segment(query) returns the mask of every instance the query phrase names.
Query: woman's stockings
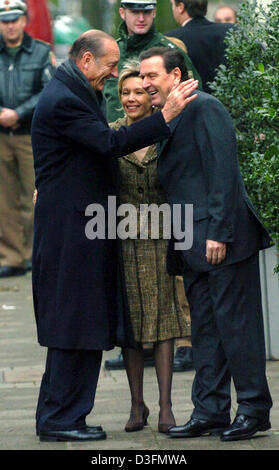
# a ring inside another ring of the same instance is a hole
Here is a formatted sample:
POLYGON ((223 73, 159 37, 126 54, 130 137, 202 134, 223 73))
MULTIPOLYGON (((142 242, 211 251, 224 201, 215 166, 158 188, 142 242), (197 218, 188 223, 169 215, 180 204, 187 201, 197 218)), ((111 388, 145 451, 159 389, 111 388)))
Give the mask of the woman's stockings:
POLYGON ((144 363, 143 349, 129 349, 123 348, 122 351, 124 361, 129 385, 131 394, 131 409, 130 418, 127 424, 128 426, 132 425, 136 423, 141 423, 146 413, 145 412, 146 407, 145 406, 143 396, 143 385, 144 363))
POLYGON ((160 408, 159 419, 159 425, 162 424, 172 426, 176 425, 172 410, 171 394, 172 382, 173 369, 174 347, 174 343, 172 339, 170 340, 163 341, 155 344, 154 347, 155 365, 159 389, 159 404, 160 408))

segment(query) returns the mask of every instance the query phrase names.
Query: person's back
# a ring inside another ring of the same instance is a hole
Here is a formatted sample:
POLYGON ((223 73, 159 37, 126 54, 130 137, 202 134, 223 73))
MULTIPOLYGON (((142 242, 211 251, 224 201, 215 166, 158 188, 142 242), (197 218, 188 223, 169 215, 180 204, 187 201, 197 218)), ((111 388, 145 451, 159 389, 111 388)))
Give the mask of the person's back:
POLYGON ((216 69, 219 65, 225 63, 225 51, 226 45, 224 41, 227 33, 233 26, 232 24, 214 23, 205 18, 207 10, 207 0, 183 0, 185 1, 172 0, 173 15, 175 19, 181 26, 178 28, 167 33, 168 36, 177 37, 185 43, 189 56, 202 79, 203 90, 209 93, 211 93, 208 83, 214 80, 216 69))

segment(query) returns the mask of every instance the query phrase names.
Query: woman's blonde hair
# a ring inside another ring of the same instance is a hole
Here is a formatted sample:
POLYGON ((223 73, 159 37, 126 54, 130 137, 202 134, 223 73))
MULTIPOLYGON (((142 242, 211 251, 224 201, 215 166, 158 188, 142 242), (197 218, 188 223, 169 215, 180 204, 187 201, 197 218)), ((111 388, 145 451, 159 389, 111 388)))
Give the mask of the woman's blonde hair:
POLYGON ((122 90, 123 86, 123 82, 128 78, 133 77, 140 77, 140 63, 136 61, 130 61, 125 64, 121 72, 120 73, 118 81, 118 93, 120 100, 121 98, 122 90))

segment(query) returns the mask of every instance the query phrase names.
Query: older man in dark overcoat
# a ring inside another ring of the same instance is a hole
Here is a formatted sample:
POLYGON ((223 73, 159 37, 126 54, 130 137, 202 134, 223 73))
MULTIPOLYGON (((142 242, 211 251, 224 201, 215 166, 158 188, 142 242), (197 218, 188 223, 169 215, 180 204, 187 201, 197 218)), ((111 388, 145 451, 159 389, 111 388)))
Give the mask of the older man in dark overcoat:
POLYGON ((42 381, 36 416, 37 430, 41 440, 53 441, 60 440, 92 440, 103 439, 107 436, 100 426, 87 427, 85 421, 93 406, 103 350, 110 350, 116 345, 133 345, 133 339, 129 321, 116 239, 110 239, 107 234, 96 239, 86 236, 85 230, 88 220, 85 213, 87 206, 98 203, 107 219, 101 223, 108 224, 108 197, 117 195, 117 158, 158 141, 169 135, 168 124, 192 98, 186 98, 197 85, 192 81, 188 86, 175 88, 171 99, 163 110, 136 124, 116 131, 109 129, 103 110, 102 92, 106 78, 117 75, 117 63, 119 59, 119 51, 116 41, 102 31, 90 30, 77 39, 70 52, 70 59, 59 67, 54 77, 42 94, 34 115, 32 127, 32 139, 38 195, 35 210, 35 226, 33 260, 33 292, 39 344, 48 347, 46 368, 42 381))

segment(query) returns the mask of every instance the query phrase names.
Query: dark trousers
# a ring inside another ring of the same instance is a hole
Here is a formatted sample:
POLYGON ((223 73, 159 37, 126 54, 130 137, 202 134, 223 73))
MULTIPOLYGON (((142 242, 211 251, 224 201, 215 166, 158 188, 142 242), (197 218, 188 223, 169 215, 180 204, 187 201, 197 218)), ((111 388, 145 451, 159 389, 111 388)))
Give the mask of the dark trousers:
POLYGON ((272 404, 265 373, 265 349, 258 253, 250 258, 238 263, 228 266, 220 267, 207 273, 199 273, 188 270, 184 275, 185 291, 189 302, 191 313, 191 330, 194 365, 196 372, 192 390, 192 399, 194 406, 193 417, 227 423, 230 419, 231 395, 231 377, 236 390, 238 406, 237 414, 242 413, 252 417, 268 419, 272 404))
POLYGON ((102 358, 102 351, 84 350, 62 350, 50 348, 47 353, 45 373, 43 374, 37 408, 36 416, 37 432, 51 430, 65 430, 80 429, 86 426, 85 418, 91 411, 93 407, 102 358))

